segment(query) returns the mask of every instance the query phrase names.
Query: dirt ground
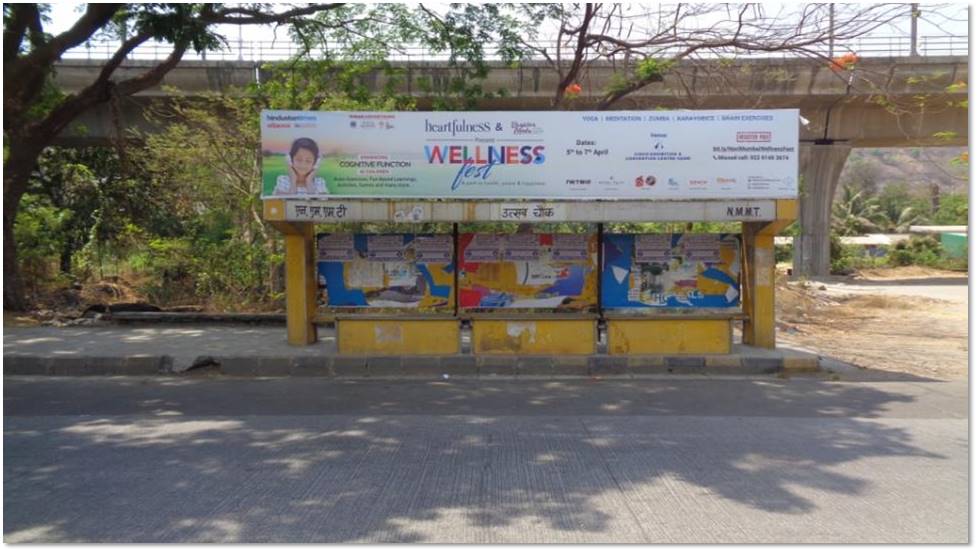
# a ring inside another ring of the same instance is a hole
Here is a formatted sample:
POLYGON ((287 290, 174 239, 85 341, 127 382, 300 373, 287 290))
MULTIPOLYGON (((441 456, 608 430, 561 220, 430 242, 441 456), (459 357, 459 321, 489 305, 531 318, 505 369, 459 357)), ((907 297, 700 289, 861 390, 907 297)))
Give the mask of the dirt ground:
POLYGON ((817 281, 790 281, 785 277, 779 277, 777 296, 779 344, 801 347, 864 368, 909 374, 932 379, 949 380, 967 378, 968 369, 967 274, 914 267, 865 271, 852 278, 828 278, 817 281))

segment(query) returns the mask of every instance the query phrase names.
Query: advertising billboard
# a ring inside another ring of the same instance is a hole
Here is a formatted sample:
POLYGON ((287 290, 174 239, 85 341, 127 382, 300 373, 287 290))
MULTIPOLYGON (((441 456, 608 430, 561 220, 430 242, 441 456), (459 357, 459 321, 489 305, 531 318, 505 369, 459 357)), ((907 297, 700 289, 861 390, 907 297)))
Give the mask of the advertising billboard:
POLYGON ((524 233, 508 234, 464 233, 459 235, 459 306, 461 310, 482 310, 513 309, 574 311, 583 312, 597 310, 597 234, 524 233))
POLYGON ((646 111, 589 112, 581 111, 513 112, 310 112, 265 110, 261 116, 263 198, 508 199, 740 199, 797 197, 799 117, 796 109, 774 110, 646 111))
POLYGON ((603 266, 601 284, 602 308, 609 309, 658 308, 738 308, 740 304, 740 236, 735 234, 709 234, 675 233, 671 234, 604 234, 603 239, 603 266))
POLYGON ((331 309, 402 309, 424 312, 453 312, 455 307, 454 284, 454 246, 452 235, 410 234, 336 234, 317 235, 317 265, 320 307, 331 309))

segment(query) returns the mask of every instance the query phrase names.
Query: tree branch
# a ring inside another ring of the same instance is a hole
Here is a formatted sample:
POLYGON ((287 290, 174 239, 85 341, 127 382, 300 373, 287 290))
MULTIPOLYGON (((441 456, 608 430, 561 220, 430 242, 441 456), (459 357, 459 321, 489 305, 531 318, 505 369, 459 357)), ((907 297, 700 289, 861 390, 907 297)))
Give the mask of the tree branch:
POLYGON ((572 32, 577 34, 577 42, 572 63, 568 71, 563 77, 558 85, 552 104, 555 108, 560 105, 565 95, 566 88, 577 79, 585 57, 586 49, 590 44, 587 38, 588 34, 587 32, 592 20, 597 13, 592 3, 585 4, 585 13, 580 26, 572 32))
POLYGON ((109 60, 103 66, 95 82, 108 81, 112 74, 121 64, 134 49, 151 38, 151 33, 144 31, 126 40, 109 60))
MULTIPOLYGON (((112 71, 103 70, 95 81, 76 95, 70 96, 54 109, 40 122, 32 125, 31 133, 51 139, 56 136, 73 120, 83 112, 97 104, 109 100, 113 94, 120 96, 128 96, 158 84, 170 69, 177 65, 185 52, 188 45, 185 43, 176 45, 168 58, 139 76, 115 83, 110 80, 112 71)), ((130 39, 127 43, 134 48, 134 40, 130 39)), ((120 56, 121 48, 114 59, 120 56)))
POLYGON ((296 8, 279 13, 263 13, 260 9, 248 8, 225 8, 215 11, 206 11, 200 15, 201 21, 210 24, 264 24, 285 23, 295 18, 310 15, 335 9, 343 5, 342 3, 333 3, 331 4, 311 4, 302 8, 296 8))
POLYGON ((88 4, 87 10, 71 28, 53 38, 43 46, 17 61, 17 65, 41 65, 45 66, 58 59, 65 51, 79 45, 108 23, 116 12, 124 4, 88 4))
POLYGON ((11 14, 11 19, 9 24, 4 28, 3 37, 3 56, 5 66, 12 64, 18 54, 28 27, 32 19, 39 17, 39 13, 36 4, 14 4, 10 6, 11 14))
POLYGON ((108 22, 120 5, 116 4, 89 4, 86 12, 73 27, 34 49, 26 55, 17 58, 11 63, 4 63, 4 114, 24 111, 40 93, 51 66, 66 50, 83 42, 108 22))
POLYGON ((124 80, 115 85, 116 93, 122 96, 128 96, 156 85, 161 82, 164 76, 179 63, 187 49, 188 43, 174 44, 174 49, 168 58, 151 69, 139 76, 130 79, 124 80))

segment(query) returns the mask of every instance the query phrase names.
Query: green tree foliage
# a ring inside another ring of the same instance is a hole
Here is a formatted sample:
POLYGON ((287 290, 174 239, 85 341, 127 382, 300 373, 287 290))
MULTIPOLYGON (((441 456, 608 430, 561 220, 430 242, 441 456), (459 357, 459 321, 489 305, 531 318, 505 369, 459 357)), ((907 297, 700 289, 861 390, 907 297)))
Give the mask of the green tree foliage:
POLYGON ((182 97, 149 111, 148 118, 163 130, 139 136, 145 144, 136 155, 157 188, 167 187, 178 191, 169 213, 181 222, 179 232, 152 238, 147 244, 149 252, 138 256, 135 266, 151 275, 145 291, 150 298, 165 303, 208 300, 213 307, 226 308, 267 305, 281 298, 282 243, 279 234, 265 223, 261 216, 260 111, 266 109, 391 111, 413 109, 414 101, 388 87, 370 93, 360 82, 366 73, 386 64, 370 54, 356 60, 322 60, 298 59, 263 66, 264 81, 240 90, 194 98, 182 97))
POLYGON ((55 270, 52 265, 65 246, 66 234, 63 230, 67 220, 71 217, 71 212, 65 209, 60 209, 51 204, 50 200, 42 196, 28 195, 24 198, 24 209, 15 224, 14 234, 22 248, 23 252, 18 260, 33 295, 37 294, 39 284, 54 278, 55 270))
POLYGON ((930 203, 928 199, 918 194, 912 192, 909 185, 905 182, 895 182, 885 185, 881 191, 876 195, 879 206, 886 216, 891 220, 895 220, 899 219, 900 215, 906 208, 910 207, 917 213, 924 215, 930 215, 930 203))
MULTIPOLYGON (((97 148, 80 151, 41 148, 39 169, 30 176, 29 200, 33 210, 19 224, 18 242, 33 248, 30 266, 57 265, 74 277, 102 276, 107 263, 139 273, 147 298, 164 303, 205 301, 216 307, 266 304, 281 297, 281 238, 261 218, 259 114, 261 109, 344 110, 414 110, 419 78, 431 77, 433 85, 419 97, 431 109, 471 108, 476 100, 499 93, 481 89, 489 67, 484 60, 488 48, 501 53, 505 62, 522 58, 519 42, 538 20, 514 18, 514 8, 491 5, 453 5, 437 14, 421 7, 392 4, 362 5, 312 5, 303 9, 254 4, 228 7, 219 4, 91 6, 78 24, 79 38, 103 34, 128 37, 117 58, 110 60, 99 79, 82 93, 87 107, 156 84, 190 47, 198 51, 219 48, 224 39, 213 31, 215 23, 290 23, 289 36, 301 46, 299 55, 290 61, 263 66, 260 82, 243 89, 206 97, 180 97, 149 109, 147 116, 162 132, 143 135, 122 133, 129 144, 125 149, 97 148), (151 38, 174 44, 174 55, 135 81, 119 81, 107 97, 97 93, 131 49, 151 38), (448 57, 447 71, 411 75, 390 58, 413 53, 419 45, 431 53, 448 57), (50 244, 36 247, 47 231, 50 244)), ((59 102, 78 106, 49 85, 42 96, 30 98, 34 118, 44 119, 61 109, 60 121, 73 118, 59 102)), ((14 31, 25 12, 4 5, 5 20, 14 31)), ((31 35, 31 42, 19 50, 25 57, 45 42, 31 35)), ((4 126, 8 144, 16 130, 4 126)))
POLYGON ((968 225, 968 196, 964 193, 957 193, 955 194, 948 194, 941 197, 939 206, 933 216, 932 222, 937 225, 968 225))
POLYGON ((82 113, 99 104, 118 103, 121 99, 158 84, 190 49, 201 52, 222 47, 224 38, 214 30, 218 24, 277 24, 294 22, 321 12, 336 9, 336 4, 312 4, 297 8, 282 8, 267 4, 246 4, 228 5, 212 3, 167 4, 163 3, 124 4, 90 4, 70 28, 56 36, 46 32, 45 27, 49 22, 46 5, 26 4, 4 4, 3 58, 4 62, 4 307, 23 310, 26 305, 19 268, 14 230, 20 204, 42 152, 82 113), (52 79, 54 63, 66 52, 92 38, 107 33, 112 33, 123 38, 118 48, 102 67, 95 78, 76 93, 65 95, 54 89, 52 79), (150 66, 143 72, 127 78, 115 78, 116 71, 136 48, 152 40, 173 45, 170 54, 163 60, 150 66))
POLYGON ((847 185, 858 191, 862 191, 870 195, 874 195, 878 192, 879 182, 879 168, 864 158, 852 155, 848 161, 840 181, 841 185, 847 185))
POLYGON ((833 216, 832 227, 835 234, 844 236, 861 234, 880 231, 882 222, 885 217, 876 198, 868 197, 865 192, 856 190, 845 184, 842 189, 842 196, 833 205, 832 212, 833 216))
POLYGON ((942 254, 942 247, 939 241, 933 237, 929 236, 914 236, 908 241, 901 241, 894 246, 894 250, 890 254, 890 259, 893 264, 898 266, 917 265, 922 265, 936 267, 941 266, 942 254))

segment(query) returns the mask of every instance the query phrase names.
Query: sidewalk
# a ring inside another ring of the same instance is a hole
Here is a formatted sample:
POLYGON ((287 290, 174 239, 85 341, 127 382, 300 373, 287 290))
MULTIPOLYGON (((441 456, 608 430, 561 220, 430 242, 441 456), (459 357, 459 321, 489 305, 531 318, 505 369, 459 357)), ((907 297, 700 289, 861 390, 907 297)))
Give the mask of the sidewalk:
POLYGON ((284 327, 178 325, 180 326, 150 326, 57 328, 49 327, 4 327, 4 375, 141 375, 203 372, 235 376, 321 376, 344 377, 479 376, 624 376, 679 373, 695 374, 770 374, 786 370, 811 371, 818 368, 818 356, 786 348, 775 351, 736 345, 732 355, 618 357, 605 355, 552 357, 477 357, 467 354, 448 356, 341 356, 336 353, 334 330, 319 327, 319 343, 297 348, 286 343, 284 327))

